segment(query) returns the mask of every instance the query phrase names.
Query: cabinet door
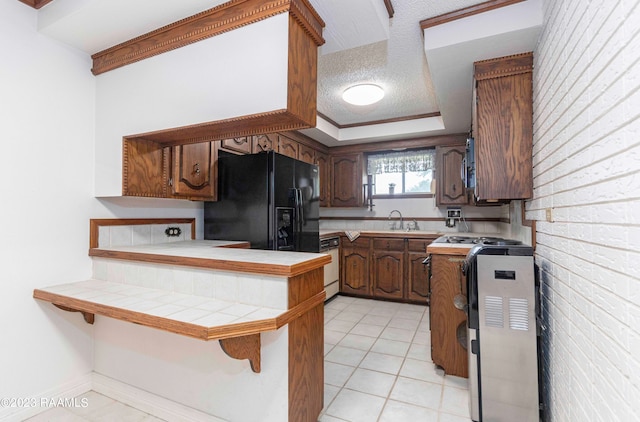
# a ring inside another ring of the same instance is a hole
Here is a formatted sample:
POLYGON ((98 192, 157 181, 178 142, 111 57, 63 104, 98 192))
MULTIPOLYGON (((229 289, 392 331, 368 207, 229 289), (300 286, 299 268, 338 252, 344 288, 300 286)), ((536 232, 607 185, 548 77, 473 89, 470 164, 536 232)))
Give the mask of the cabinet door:
POLYGON ((409 252, 407 262, 408 262, 407 275, 407 299, 409 300, 427 304, 429 303, 429 274, 428 267, 422 263, 426 257, 425 252, 409 252))
POLYGON ((299 144, 294 140, 288 138, 282 135, 278 135, 278 153, 288 156, 295 159, 298 159, 298 154, 299 144))
POLYGON ((252 142, 250 137, 240 137, 236 138, 223 139, 220 144, 220 149, 236 153, 243 154, 250 154, 252 151, 252 142))
POLYGON ((466 316, 463 310, 456 309, 453 303, 455 295, 465 293, 463 278, 461 267, 464 260, 463 256, 437 255, 432 255, 432 270, 430 306, 432 361, 443 368, 446 374, 464 377, 468 377, 468 369, 467 352, 459 340, 458 335, 461 331, 466 333, 466 316))
POLYGON ((215 200, 217 191, 216 186, 216 171, 217 151, 213 142, 206 142, 202 143, 183 145, 173 147, 173 153, 172 184, 173 194, 182 197, 187 197, 191 199, 204 199, 215 200))
MULTIPOLYGON (((370 296, 369 259, 369 253, 368 240, 360 238, 348 247, 341 247, 341 263, 340 292, 362 296, 370 296)), ((342 238, 342 242, 345 246, 349 241, 342 238)))
POLYGON ((476 184, 475 195, 478 201, 494 202, 502 200, 531 198, 533 193, 532 174, 532 76, 533 57, 531 53, 517 55, 474 63, 476 102, 474 119, 477 123, 474 127, 476 162, 476 184))
POLYGON ((376 250, 373 254, 373 269, 372 271, 374 279, 373 286, 373 296, 381 298, 402 299, 403 295, 404 257, 404 253, 395 251, 382 251, 376 250))
POLYGON ((463 205, 468 203, 468 195, 461 176, 461 168, 465 153, 465 146, 455 146, 451 147, 437 147, 437 182, 436 199, 437 205, 463 205))
POLYGON ((329 168, 330 164, 328 155, 316 151, 316 165, 318 165, 320 186, 319 203, 320 207, 330 207, 330 173, 329 168))
POLYGON ((363 186, 362 182, 363 168, 363 158, 362 154, 357 153, 355 154, 349 154, 331 157, 332 178, 331 189, 331 206, 336 207, 359 207, 363 206, 363 186))
POLYGON ((316 151, 313 149, 303 144, 299 144, 298 155, 298 159, 304 162, 311 164, 316 164, 316 151))
POLYGON ((266 151, 274 151, 278 152, 277 145, 278 134, 264 134, 262 135, 256 135, 252 137, 252 150, 254 153, 266 151))

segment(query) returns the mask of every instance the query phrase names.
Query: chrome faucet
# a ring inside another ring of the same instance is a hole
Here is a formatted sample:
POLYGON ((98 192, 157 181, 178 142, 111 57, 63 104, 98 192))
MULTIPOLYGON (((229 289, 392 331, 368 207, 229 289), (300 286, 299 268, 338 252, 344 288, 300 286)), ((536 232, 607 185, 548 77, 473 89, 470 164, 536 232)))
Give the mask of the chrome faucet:
POLYGON ((402 215, 400 211, 395 209, 390 212, 388 217, 389 221, 389 225, 391 230, 395 230, 396 228, 396 226, 395 221, 392 221, 392 215, 394 212, 398 213, 400 222, 399 229, 403 229, 403 219, 402 215))

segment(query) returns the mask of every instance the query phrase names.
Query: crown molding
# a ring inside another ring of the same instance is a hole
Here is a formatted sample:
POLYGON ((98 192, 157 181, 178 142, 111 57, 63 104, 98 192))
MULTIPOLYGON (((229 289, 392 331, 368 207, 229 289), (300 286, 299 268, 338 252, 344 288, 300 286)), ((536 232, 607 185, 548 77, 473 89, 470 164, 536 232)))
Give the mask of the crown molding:
POLYGON ((289 13, 311 38, 317 46, 321 45, 325 42, 321 35, 324 23, 320 17, 310 5, 307 0, 232 0, 228 2, 165 26, 99 52, 92 55, 93 62, 92 73, 96 75, 157 55, 263 20, 281 13, 289 13))
POLYGON ((422 30, 456 20, 477 14, 483 13, 491 10, 507 6, 521 2, 526 0, 490 0, 485 2, 472 6, 430 18, 420 21, 420 26, 422 30))

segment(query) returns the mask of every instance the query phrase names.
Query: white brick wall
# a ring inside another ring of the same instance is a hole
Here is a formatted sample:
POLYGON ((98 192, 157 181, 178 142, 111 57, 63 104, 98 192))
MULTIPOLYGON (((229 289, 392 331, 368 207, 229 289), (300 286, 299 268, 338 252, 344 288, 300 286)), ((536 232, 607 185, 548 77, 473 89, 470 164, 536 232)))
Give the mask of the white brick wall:
POLYGON ((545 23, 534 58, 534 198, 526 204, 526 218, 537 220, 537 261, 541 269, 544 331, 543 339, 544 397, 548 421, 637 421, 640 395, 640 241, 640 0, 544 0, 545 23), (546 222, 546 211, 552 209, 553 222, 546 222))

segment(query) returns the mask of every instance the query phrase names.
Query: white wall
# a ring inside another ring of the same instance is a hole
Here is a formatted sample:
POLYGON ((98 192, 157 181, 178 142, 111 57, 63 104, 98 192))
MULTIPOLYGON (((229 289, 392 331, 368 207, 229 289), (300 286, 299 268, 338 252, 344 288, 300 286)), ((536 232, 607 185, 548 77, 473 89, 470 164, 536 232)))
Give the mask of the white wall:
POLYGON ((287 108, 288 24, 289 14, 283 13, 247 26, 104 73, 97 76, 96 116, 96 196, 119 196, 122 192, 122 136, 131 135, 283 109, 287 108))
POLYGON ((537 220, 537 261, 542 268, 544 333, 543 342, 545 400, 551 421, 637 421, 640 395, 640 266, 640 109, 638 60, 640 56, 640 0, 600 0, 596 1, 544 0, 545 25, 535 55, 534 86, 534 199, 527 204, 527 217, 537 220), (553 222, 546 222, 545 210, 551 208, 553 222))
MULTIPOLYGON (((88 56, 38 34, 36 30, 37 11, 14 0, 0 2, 0 51, 3 55, 0 70, 0 126, 2 130, 3 155, 0 176, 3 182, 1 214, 3 243, 0 255, 3 291, 0 297, 0 332, 2 336, 0 351, 0 397, 74 397, 73 393, 89 387, 88 377, 93 365, 93 327, 85 323, 79 315, 61 311, 32 298, 33 288, 88 278, 91 273, 91 261, 88 255, 89 218, 132 217, 202 217, 201 205, 184 201, 119 199, 114 201, 93 199, 95 77, 90 73, 91 61, 88 56)), ((26 409, 0 408, 0 420, 22 420, 29 412, 13 417, 9 415, 26 409)))

